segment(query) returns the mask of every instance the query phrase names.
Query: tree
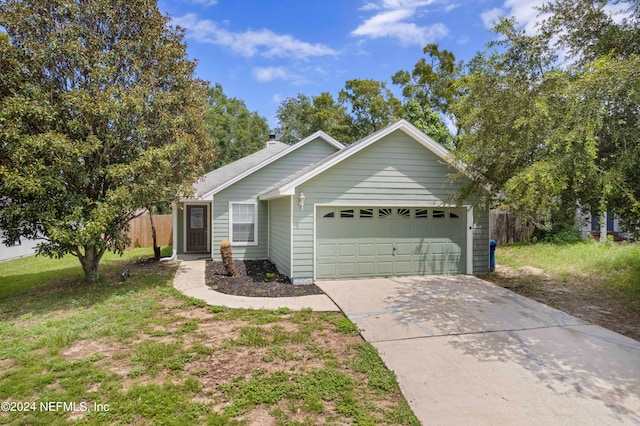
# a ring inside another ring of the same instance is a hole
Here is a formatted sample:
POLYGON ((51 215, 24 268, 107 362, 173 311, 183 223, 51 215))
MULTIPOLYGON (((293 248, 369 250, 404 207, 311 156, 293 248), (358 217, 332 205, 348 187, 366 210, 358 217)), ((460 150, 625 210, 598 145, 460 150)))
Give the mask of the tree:
POLYGON ((369 79, 354 79, 346 81, 345 88, 340 91, 338 99, 340 103, 346 107, 350 117, 351 140, 358 140, 386 126, 392 122, 404 117, 404 111, 401 103, 386 86, 386 83, 369 79))
POLYGON ((329 92, 323 92, 319 95, 312 97, 302 94, 285 99, 280 105, 277 111, 279 140, 288 144, 292 144, 320 130, 341 141, 348 142, 349 134, 349 118, 344 107, 335 101, 329 92))
POLYGON ((87 281, 97 281, 99 263, 106 250, 122 252, 127 243, 128 222, 145 207, 192 191, 192 184, 202 172, 202 165, 212 161, 214 153, 206 133, 206 84, 194 78, 195 63, 187 59, 183 31, 169 26, 169 17, 161 15, 153 0, 127 1, 32 0, 10 1, 0 3, 0 26, 8 35, 0 38, 0 49, 3 77, 0 82, 0 190, 0 227, 6 230, 5 243, 14 244, 20 237, 39 238, 38 254, 59 257, 69 253, 79 258, 87 281))
POLYGON ((452 108, 461 130, 457 143, 456 156, 467 165, 467 172, 475 177, 462 195, 462 199, 470 194, 503 197, 513 210, 538 223, 550 220, 550 211, 560 208, 558 194, 566 183, 562 180, 563 176, 550 160, 549 155, 551 151, 547 142, 555 120, 562 109, 562 95, 558 90, 562 88, 564 75, 552 72, 555 56, 542 48, 546 42, 540 37, 529 37, 521 30, 517 30, 515 21, 503 19, 495 28, 503 37, 488 46, 487 51, 478 53, 469 64, 467 74, 456 83, 462 94, 452 108), (488 186, 492 189, 491 194, 484 192, 488 186), (558 107, 549 109, 548 103, 552 103, 558 107))
POLYGON ((225 95, 221 84, 216 84, 208 89, 208 102, 210 106, 207 118, 210 129, 210 135, 214 142, 216 150, 219 154, 215 162, 208 166, 206 172, 230 163, 264 148, 269 135, 269 127, 266 119, 255 112, 250 112, 242 100, 235 98, 230 98, 225 95))
POLYGON ((601 56, 602 46, 616 46, 634 30, 626 25, 604 20, 601 15, 600 2, 583 2, 564 0, 554 4, 568 9, 542 9, 553 14, 542 27, 547 28, 536 36, 528 36, 516 28, 515 21, 503 19, 496 28, 502 36, 501 41, 490 44, 488 52, 479 53, 469 65, 467 74, 459 83, 463 95, 453 107, 462 128, 457 153, 458 157, 468 165, 467 172, 477 177, 467 193, 480 194, 489 185, 492 189, 492 194, 504 197, 511 208, 539 223, 549 222, 553 216, 572 223, 576 205, 599 212, 602 218, 607 211, 620 214, 631 231, 638 234, 640 187, 637 165, 640 159, 638 115, 640 82, 638 53, 628 46, 626 51, 613 50, 601 56), (590 35, 593 28, 572 27, 577 21, 567 20, 567 12, 577 5, 589 9, 583 15, 594 17, 604 27, 597 30, 597 36, 590 35), (554 44, 548 28, 567 28, 567 38, 560 38, 560 44, 554 44), (576 40, 594 40, 590 45, 570 47, 576 40), (568 54, 563 67, 558 66, 556 58, 561 53, 568 54))
POLYGON ((146 206, 146 210, 148 214, 151 227, 152 239, 152 246, 155 260, 161 260, 161 247, 158 245, 156 228, 154 220, 154 214, 171 214, 171 206, 168 202, 164 201, 153 205, 146 206))
POLYGON ((444 124, 440 115, 427 106, 423 107, 415 100, 411 98, 404 106, 405 114, 405 119, 411 123, 441 145, 450 150, 454 150, 454 139, 450 132, 444 124))
POLYGON ((429 62, 424 58, 419 59, 412 71, 401 70, 392 75, 392 82, 402 88, 402 94, 408 102, 412 100, 425 109, 430 109, 451 119, 455 118, 450 112, 450 107, 456 96, 457 89, 455 83, 462 73, 462 63, 456 62, 455 55, 447 50, 440 50, 438 44, 428 44, 423 49, 423 53, 428 56, 429 62))
POLYGON ((340 141, 347 143, 354 141, 350 137, 350 118, 345 107, 334 99, 329 92, 323 92, 319 95, 313 97, 312 117, 311 128, 313 131, 322 130, 329 135, 340 141))
POLYGON ((625 57, 640 52, 640 3, 636 0, 557 0, 545 4, 539 8, 540 13, 547 16, 540 27, 542 33, 548 40, 555 40, 555 49, 566 50, 569 59, 576 61, 578 65, 584 65, 603 56, 612 54, 616 57, 625 57), (607 6, 612 4, 626 5, 624 12, 620 12, 616 20, 607 10, 607 6))
POLYGON ((280 141, 288 144, 292 144, 313 133, 312 106, 312 99, 308 96, 300 93, 295 97, 286 98, 279 106, 276 115, 278 119, 278 123, 277 136, 280 141))

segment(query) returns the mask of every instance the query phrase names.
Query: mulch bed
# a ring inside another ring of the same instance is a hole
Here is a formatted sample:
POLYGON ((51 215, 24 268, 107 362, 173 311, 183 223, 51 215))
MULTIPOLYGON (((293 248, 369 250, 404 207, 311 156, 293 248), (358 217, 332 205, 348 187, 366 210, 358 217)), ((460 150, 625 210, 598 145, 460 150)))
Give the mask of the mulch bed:
POLYGON ((228 275, 222 263, 218 261, 207 261, 205 274, 206 284, 218 292, 233 295, 252 297, 286 297, 323 294, 322 290, 314 284, 308 285, 294 285, 287 276, 279 274, 274 264, 267 260, 259 260, 255 261, 233 261, 240 277, 232 277, 228 275), (267 278, 267 274, 273 274, 273 278, 267 278))

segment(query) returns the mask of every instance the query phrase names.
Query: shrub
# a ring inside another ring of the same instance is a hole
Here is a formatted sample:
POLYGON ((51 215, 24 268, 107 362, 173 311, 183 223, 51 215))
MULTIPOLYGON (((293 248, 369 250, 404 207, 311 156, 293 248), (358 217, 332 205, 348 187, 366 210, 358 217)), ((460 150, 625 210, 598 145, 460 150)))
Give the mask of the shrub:
POLYGON ((564 226, 551 226, 548 230, 542 229, 536 229, 535 236, 537 241, 556 244, 570 244, 582 241, 581 232, 575 228, 564 226))

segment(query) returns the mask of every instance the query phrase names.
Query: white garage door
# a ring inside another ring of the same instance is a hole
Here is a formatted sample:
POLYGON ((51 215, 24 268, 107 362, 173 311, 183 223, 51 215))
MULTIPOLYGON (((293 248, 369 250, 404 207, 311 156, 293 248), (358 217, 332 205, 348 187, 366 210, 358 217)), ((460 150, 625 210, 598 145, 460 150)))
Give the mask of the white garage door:
POLYGON ((466 209, 462 208, 367 207, 318 207, 317 213, 316 248, 317 279, 332 279, 458 273, 466 273, 466 209))

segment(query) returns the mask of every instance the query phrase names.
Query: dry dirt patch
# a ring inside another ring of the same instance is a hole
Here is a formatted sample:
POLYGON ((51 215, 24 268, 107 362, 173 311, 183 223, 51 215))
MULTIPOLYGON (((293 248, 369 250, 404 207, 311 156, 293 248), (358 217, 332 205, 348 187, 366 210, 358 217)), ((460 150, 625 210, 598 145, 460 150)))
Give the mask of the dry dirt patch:
POLYGON ((497 264, 495 272, 482 277, 489 281, 586 321, 595 324, 640 341, 640 318, 637 313, 628 307, 616 292, 602 290, 598 284, 597 277, 575 275, 568 279, 563 280, 555 279, 548 273, 542 269, 528 266, 516 269, 497 264))

